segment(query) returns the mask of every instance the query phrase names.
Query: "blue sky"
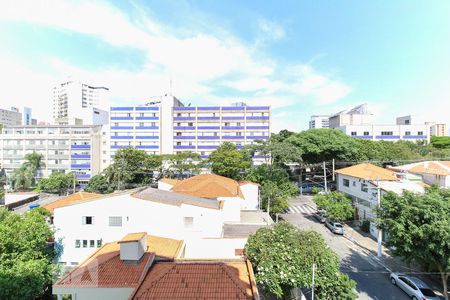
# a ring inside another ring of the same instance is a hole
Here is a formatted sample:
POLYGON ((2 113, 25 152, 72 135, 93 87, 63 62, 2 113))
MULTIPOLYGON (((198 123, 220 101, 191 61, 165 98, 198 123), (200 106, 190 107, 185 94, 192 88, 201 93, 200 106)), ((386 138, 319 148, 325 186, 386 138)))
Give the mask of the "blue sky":
POLYGON ((171 80, 173 84, 173 93, 185 103, 200 104, 229 104, 236 101, 244 101, 250 104, 267 104, 273 107, 273 127, 275 131, 285 128, 296 130, 306 129, 310 115, 336 112, 361 103, 368 103, 380 123, 391 123, 396 116, 411 114, 433 121, 450 123, 450 1, 214 1, 118 1, 112 2, 94 1, 12 1, 3 3, 0 12, 0 73, 3 88, 0 106, 31 106, 40 120, 50 119, 50 92, 52 85, 70 76, 95 84, 108 86, 111 90, 111 102, 115 104, 140 104, 150 97, 168 92, 171 80))

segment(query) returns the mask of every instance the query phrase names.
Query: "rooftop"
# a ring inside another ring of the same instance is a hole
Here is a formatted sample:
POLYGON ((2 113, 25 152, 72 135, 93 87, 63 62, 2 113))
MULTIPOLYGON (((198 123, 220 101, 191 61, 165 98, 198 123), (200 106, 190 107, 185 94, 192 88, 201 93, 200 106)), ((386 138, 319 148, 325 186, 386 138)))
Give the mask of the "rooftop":
POLYGON ((229 261, 210 261, 200 260, 198 261, 181 260, 172 262, 159 262, 154 265, 147 274, 143 281, 130 298, 138 300, 145 299, 246 299, 254 299, 258 298, 258 293, 255 285, 254 278, 250 263, 241 260, 229 261))
POLYGON ((336 173, 362 179, 377 181, 375 180, 386 181, 397 181, 398 179, 394 172, 374 165, 369 163, 364 163, 360 164, 337 170, 336 173))
POLYGON ((187 195, 204 198, 232 197, 237 197, 244 198, 241 191, 240 186, 238 182, 232 179, 225 177, 213 174, 200 174, 184 180, 177 184, 172 188, 172 191, 175 192, 187 195))
POLYGON ((90 199, 94 199, 102 197, 104 197, 104 195, 92 193, 84 192, 78 192, 59 199, 43 206, 45 208, 51 212, 56 208, 57 208, 80 202, 83 202, 90 199))
MULTIPOLYGON (((105 244, 95 252, 75 269, 58 281, 54 286, 59 287, 130 287, 134 288, 138 285, 143 273, 147 271, 151 261, 156 257, 173 260, 180 255, 184 245, 184 241, 148 235, 147 237, 148 247, 142 258, 135 264, 128 264, 123 262, 120 258, 120 241, 105 244)), ((124 237, 121 241, 127 239, 136 234, 132 234, 124 237)), ((137 233, 138 235, 142 236, 143 233, 137 233)))
POLYGON ((177 179, 167 178, 163 178, 158 181, 163 182, 171 185, 175 185, 179 183, 181 181, 177 179))
POLYGON ((392 170, 404 171, 419 174, 423 174, 440 175, 445 176, 450 175, 450 161, 427 161, 399 166, 391 167, 392 170))

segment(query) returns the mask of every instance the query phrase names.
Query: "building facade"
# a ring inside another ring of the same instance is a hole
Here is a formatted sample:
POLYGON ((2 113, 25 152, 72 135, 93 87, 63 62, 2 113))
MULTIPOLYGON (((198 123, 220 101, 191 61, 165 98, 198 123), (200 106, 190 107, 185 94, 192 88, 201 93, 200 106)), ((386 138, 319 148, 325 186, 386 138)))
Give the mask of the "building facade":
POLYGON ((1 109, 0 107, 0 124, 4 126, 12 126, 21 125, 22 123, 22 115, 17 108, 11 107, 11 109, 1 109))
POLYGON ((57 85, 53 89, 53 120, 55 124, 85 125, 93 125, 92 120, 84 120, 93 114, 92 108, 105 108, 107 104, 107 98, 109 89, 105 87, 97 87, 75 81, 68 81, 57 85))
POLYGON ((199 154, 203 158, 208 157, 210 153, 219 147, 223 142, 228 141, 236 144, 238 148, 249 144, 258 139, 268 139, 270 134, 270 106, 247 106, 243 103, 230 106, 186 106, 173 96, 166 96, 160 99, 141 106, 110 107, 110 124, 108 136, 110 140, 109 159, 113 157, 117 149, 131 147, 142 149, 151 154, 174 154, 186 151, 191 151, 199 154))
POLYGON ((372 140, 377 140, 396 141, 400 140, 415 141, 423 140, 429 142, 430 140, 430 129, 429 125, 424 124, 422 125, 347 125, 339 127, 336 129, 343 131, 345 134, 355 138, 367 139, 372 140))
POLYGON ((92 126, 87 125, 79 126, 67 126, 50 125, 46 126, 11 126, 3 128, 0 141, 0 163, 7 173, 11 174, 15 169, 19 168, 24 161, 25 155, 29 153, 36 152, 43 155, 45 165, 39 177, 46 177, 55 172, 74 172, 79 182, 82 184, 86 183, 92 176, 98 174, 100 169, 101 126, 92 126))
POLYGON ((440 137, 445 136, 449 136, 449 132, 447 124, 434 124, 431 128, 431 136, 436 136, 440 137))
POLYGON ((320 128, 329 128, 329 121, 330 115, 313 115, 310 120, 309 123, 309 129, 320 128))

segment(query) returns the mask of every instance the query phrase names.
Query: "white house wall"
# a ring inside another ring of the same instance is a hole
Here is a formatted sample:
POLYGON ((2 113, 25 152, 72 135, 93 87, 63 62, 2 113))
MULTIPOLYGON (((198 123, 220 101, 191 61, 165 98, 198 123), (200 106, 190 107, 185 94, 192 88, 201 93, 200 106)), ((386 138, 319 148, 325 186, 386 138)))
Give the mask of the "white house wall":
POLYGON ((244 184, 240 186, 242 193, 244 197, 244 201, 241 202, 241 210, 258 210, 259 208, 259 186, 254 184, 244 184))
MULTIPOLYGON (((92 288, 61 288, 55 287, 57 288, 53 288, 53 295, 73 295, 71 299, 78 300, 97 300, 101 299, 116 300, 121 300, 128 299, 134 289, 132 288, 100 288, 96 287, 92 288)), ((58 300, 63 298, 61 296, 58 300)))
POLYGON ((158 182, 158 189, 166 191, 170 191, 172 189, 173 185, 165 182, 159 181, 158 182))
POLYGON ((223 201, 223 221, 226 222, 239 222, 240 220, 240 215, 241 205, 244 200, 242 198, 238 197, 221 197, 217 199, 219 200, 217 201, 223 201))
POLYGON ((77 263, 83 260, 94 251, 96 247, 89 247, 89 240, 102 240, 103 243, 117 241, 127 234, 133 232, 146 232, 150 234, 169 238, 182 239, 190 237, 221 237, 223 222, 220 210, 206 208, 188 205, 174 206, 143 200, 126 195, 120 195, 113 197, 95 200, 55 209, 54 213, 55 237, 57 242, 61 242, 64 249, 60 261, 68 264, 77 263), (122 216, 122 227, 109 226, 109 216, 122 216), (82 225, 82 216, 94 216, 94 225, 82 225), (75 240, 88 240, 88 248, 75 248, 75 240), (184 217, 193 217, 193 225, 186 228, 184 221, 184 217))
POLYGON ((210 259, 214 258, 227 259, 232 259, 241 257, 240 255, 236 255, 236 249, 244 249, 247 239, 245 238, 240 238, 232 239, 228 238, 212 239, 204 238, 206 239, 193 239, 185 241, 186 244, 184 257, 191 259, 210 259))

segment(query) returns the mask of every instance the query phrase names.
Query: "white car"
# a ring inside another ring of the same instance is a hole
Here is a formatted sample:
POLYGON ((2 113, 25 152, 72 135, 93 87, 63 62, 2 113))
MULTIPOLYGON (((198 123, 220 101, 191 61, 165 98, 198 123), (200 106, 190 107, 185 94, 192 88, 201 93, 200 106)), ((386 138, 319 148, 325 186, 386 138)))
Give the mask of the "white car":
POLYGON ((408 276, 404 274, 398 273, 391 273, 390 277, 392 284, 396 285, 406 293, 414 300, 438 300, 440 299, 424 282, 419 279, 415 277, 408 276))

